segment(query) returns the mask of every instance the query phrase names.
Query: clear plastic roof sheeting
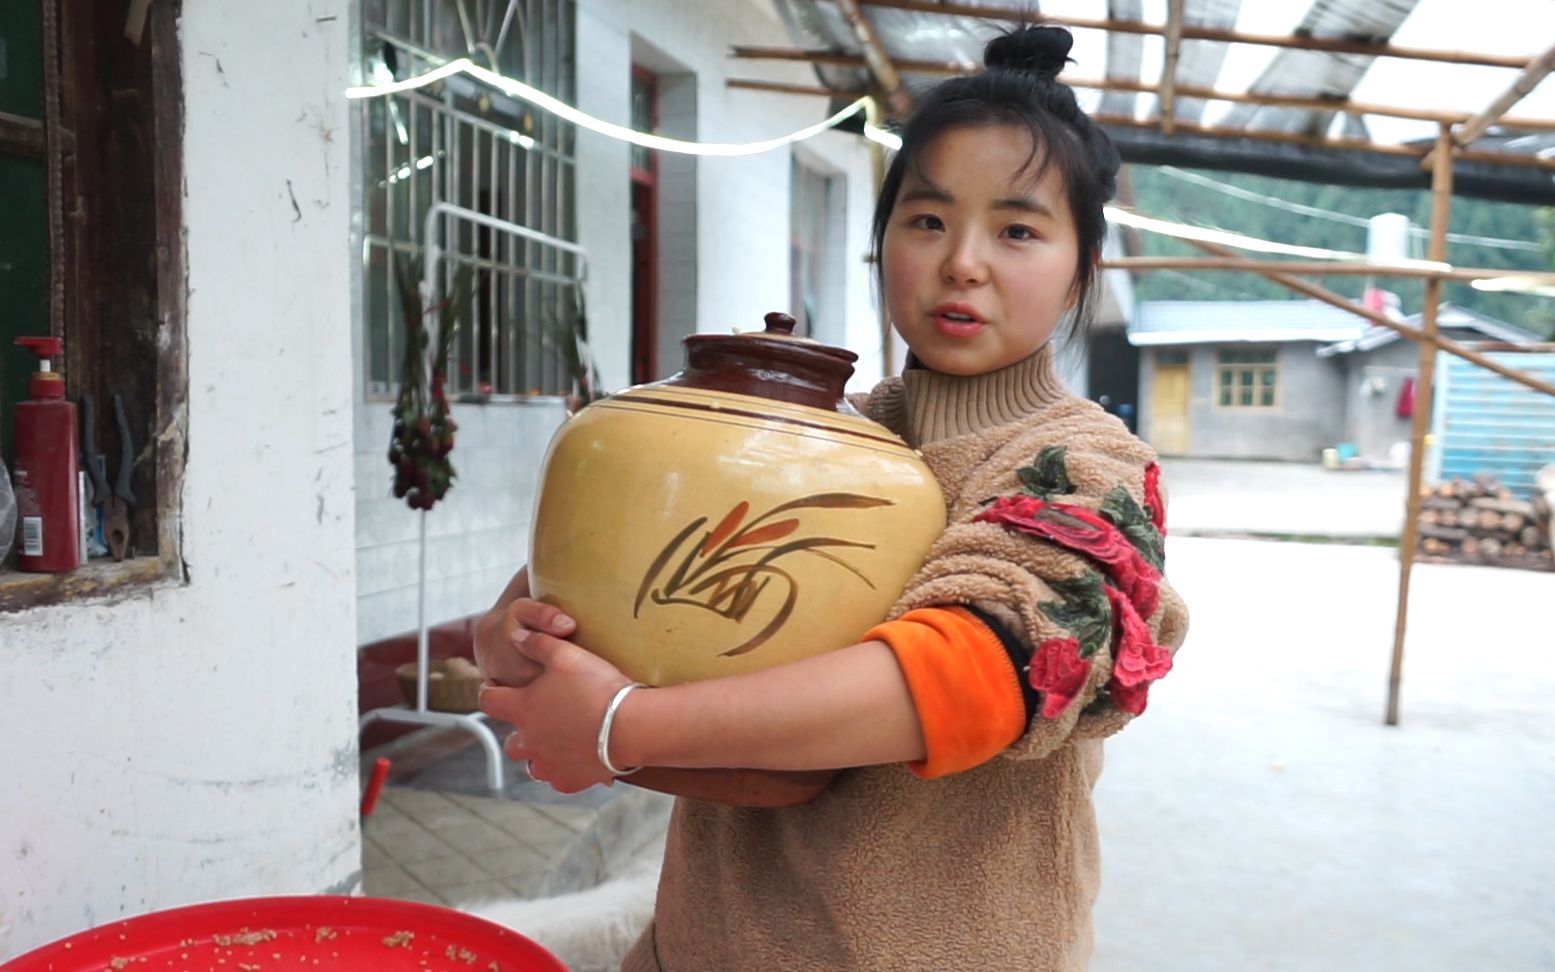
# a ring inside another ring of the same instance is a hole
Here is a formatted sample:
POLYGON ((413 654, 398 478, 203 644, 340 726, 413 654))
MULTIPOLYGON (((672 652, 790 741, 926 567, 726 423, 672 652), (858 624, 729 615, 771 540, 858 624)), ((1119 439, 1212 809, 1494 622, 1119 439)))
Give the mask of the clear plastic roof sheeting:
MULTIPOLYGON (((1420 187, 1430 183, 1417 155, 1397 154, 1398 146, 1429 147, 1437 136, 1438 122, 1345 110, 1347 104, 1478 115, 1509 89, 1522 72, 1515 68, 1183 38, 1174 79, 1176 86, 1333 101, 1333 108, 1293 107, 1178 96, 1173 99, 1174 132, 1137 124, 1158 120, 1166 42, 1162 35, 1074 27, 1073 62, 1063 79, 1074 82, 1082 105, 1099 116, 1129 161, 1236 170, 1342 184, 1420 187), (1141 83, 1147 91, 1100 90, 1077 83, 1105 80, 1141 83), (1344 141, 1338 145, 1313 143, 1320 138, 1344 141)), ((1183 0, 1184 24, 1251 35, 1345 40, 1432 51, 1463 51, 1531 61, 1555 44, 1555 0, 1183 0)), ((1555 120, 1555 76, 1544 78, 1504 114, 1509 124, 1495 123, 1468 149, 1544 159, 1543 167, 1460 158, 1455 166, 1455 192, 1524 203, 1555 204, 1555 131, 1515 127, 1517 119, 1555 120)), ((1021 4, 1008 0, 960 0, 956 8, 991 7, 991 18, 881 7, 862 0, 862 9, 909 92, 920 91, 947 76, 944 72, 913 72, 910 61, 978 66, 983 45, 1021 4)), ((861 54, 856 34, 834 0, 773 0, 789 28, 793 45, 808 51, 861 54)), ((1051 22, 1112 20, 1165 26, 1168 0, 1053 0, 1023 6, 1051 22)), ((870 89, 869 71, 861 67, 818 65, 820 81, 842 97, 870 89)))

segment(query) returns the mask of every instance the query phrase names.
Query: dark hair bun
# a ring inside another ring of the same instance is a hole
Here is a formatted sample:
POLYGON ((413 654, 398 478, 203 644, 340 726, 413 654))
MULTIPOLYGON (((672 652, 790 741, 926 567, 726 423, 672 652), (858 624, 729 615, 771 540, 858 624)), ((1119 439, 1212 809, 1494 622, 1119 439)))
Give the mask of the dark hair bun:
POLYGON ((1029 26, 1016 29, 993 39, 985 48, 984 61, 987 68, 1029 72, 1049 80, 1055 79, 1070 60, 1068 55, 1074 41, 1069 30, 1056 26, 1029 26))

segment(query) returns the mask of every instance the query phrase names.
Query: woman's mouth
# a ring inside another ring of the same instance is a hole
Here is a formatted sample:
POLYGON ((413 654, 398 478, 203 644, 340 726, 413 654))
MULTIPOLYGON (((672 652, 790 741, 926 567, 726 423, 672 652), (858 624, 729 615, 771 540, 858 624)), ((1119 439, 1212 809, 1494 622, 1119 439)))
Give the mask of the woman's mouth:
POLYGON ((986 322, 969 307, 957 304, 946 304, 936 308, 930 313, 937 331, 945 336, 957 338, 966 338, 976 335, 986 326, 986 322))

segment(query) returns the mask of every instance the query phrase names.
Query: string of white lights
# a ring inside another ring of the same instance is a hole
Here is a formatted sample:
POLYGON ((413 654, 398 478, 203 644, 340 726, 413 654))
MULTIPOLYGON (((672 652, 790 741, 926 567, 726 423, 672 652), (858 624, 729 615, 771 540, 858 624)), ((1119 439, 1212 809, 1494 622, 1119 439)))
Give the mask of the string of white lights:
MULTIPOLYGON (((1106 218, 1112 222, 1179 239, 1219 244, 1249 251, 1339 262, 1365 262, 1368 256, 1362 253, 1276 242, 1229 231, 1172 222, 1142 215, 1123 208, 1108 206, 1104 211, 1106 218)), ((1379 266, 1416 268, 1428 270, 1443 271, 1452 269, 1450 265, 1442 262, 1407 258, 1402 260, 1378 262, 1379 266)))
MULTIPOLYGON (((377 84, 348 87, 347 99, 381 97, 425 87, 457 74, 467 75, 511 96, 530 103, 586 130, 654 150, 702 156, 735 157, 758 154, 813 137, 870 108, 870 97, 863 96, 825 120, 786 135, 748 143, 710 143, 667 138, 598 119, 527 84, 481 67, 463 56, 404 80, 383 79, 377 84)), ((1118 207, 1105 207, 1105 218, 1119 224, 1179 239, 1216 243, 1242 250, 1340 262, 1365 262, 1366 254, 1282 243, 1228 231, 1156 219, 1118 207)), ((1512 276, 1475 283, 1479 288, 1549 294, 1550 289, 1512 276)), ((901 149, 901 137, 866 120, 862 129, 866 137, 893 151, 901 149)), ((1383 265, 1442 271, 1453 269, 1450 264, 1437 261, 1406 259, 1383 265)))
POLYGON ((791 133, 773 138, 745 143, 719 143, 688 141, 642 132, 597 118, 525 83, 479 66, 468 58, 457 58, 433 69, 404 80, 347 88, 346 97, 352 99, 379 97, 422 88, 457 74, 467 75, 511 96, 528 102, 582 128, 649 149, 700 156, 737 157, 758 154, 811 138, 836 126, 866 108, 869 103, 868 97, 861 97, 823 121, 791 133))

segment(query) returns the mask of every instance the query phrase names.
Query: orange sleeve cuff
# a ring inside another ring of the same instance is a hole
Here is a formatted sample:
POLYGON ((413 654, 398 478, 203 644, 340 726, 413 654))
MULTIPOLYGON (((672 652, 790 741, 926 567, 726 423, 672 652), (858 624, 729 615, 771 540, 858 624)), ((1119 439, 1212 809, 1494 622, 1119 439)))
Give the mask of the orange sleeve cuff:
POLYGON ((1026 711, 1016 670, 999 637, 969 611, 958 607, 914 609, 896 620, 876 626, 863 636, 862 641, 880 640, 891 648, 905 677, 917 711, 926 746, 926 759, 907 764, 921 778, 933 778, 969 769, 986 762, 1018 739, 1025 730, 1026 711))

